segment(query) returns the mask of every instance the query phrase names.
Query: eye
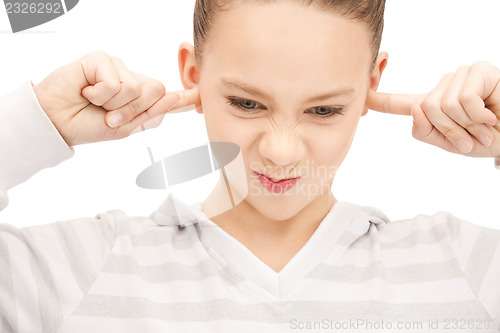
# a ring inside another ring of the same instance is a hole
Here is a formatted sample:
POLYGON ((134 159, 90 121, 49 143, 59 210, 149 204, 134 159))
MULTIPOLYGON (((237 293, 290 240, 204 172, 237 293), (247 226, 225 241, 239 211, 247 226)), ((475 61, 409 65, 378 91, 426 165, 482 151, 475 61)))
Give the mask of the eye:
POLYGON ((323 120, 326 119, 333 117, 336 115, 345 115, 344 112, 344 107, 338 106, 320 106, 322 107, 318 107, 312 108, 314 115, 319 118, 323 120))
MULTIPOLYGON (((252 114, 259 112, 252 110, 263 109, 267 109, 260 104, 256 102, 251 100, 232 97, 228 97, 227 103, 244 112, 252 114), (256 107, 260 105, 262 107, 256 107)), ((321 120, 326 120, 333 117, 337 115, 344 115, 344 107, 340 106, 322 106, 309 109, 313 112, 307 111, 305 113, 312 113, 314 117, 318 118, 321 120)))
MULTIPOLYGON (((256 112, 251 112, 251 110, 255 110, 255 106, 260 105, 260 104, 256 102, 251 100, 234 98, 228 97, 228 99, 227 103, 245 112, 250 113, 254 113, 256 112)), ((266 107, 261 107, 264 108, 266 107)))

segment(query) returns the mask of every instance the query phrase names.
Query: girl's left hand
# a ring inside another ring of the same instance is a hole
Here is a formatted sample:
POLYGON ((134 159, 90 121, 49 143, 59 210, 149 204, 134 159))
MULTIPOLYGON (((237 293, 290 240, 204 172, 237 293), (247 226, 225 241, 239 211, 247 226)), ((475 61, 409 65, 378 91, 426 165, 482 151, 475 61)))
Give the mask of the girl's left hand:
POLYGON ((454 73, 448 73, 442 78, 437 87, 427 94, 417 95, 410 95, 378 93, 370 89, 366 103, 367 108, 377 111, 387 113, 413 116, 412 136, 416 139, 436 146, 450 152, 472 157, 500 157, 500 126, 499 122, 500 114, 500 69, 487 62, 481 61, 475 63, 471 66, 462 66, 454 73))

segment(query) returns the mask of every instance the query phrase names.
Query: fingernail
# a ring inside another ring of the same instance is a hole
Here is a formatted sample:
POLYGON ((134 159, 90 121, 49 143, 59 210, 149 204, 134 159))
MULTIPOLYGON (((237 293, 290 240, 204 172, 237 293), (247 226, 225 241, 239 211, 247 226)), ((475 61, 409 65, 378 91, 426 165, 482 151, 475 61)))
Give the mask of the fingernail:
POLYGON ((111 128, 115 128, 121 125, 123 121, 123 118, 121 114, 117 113, 110 115, 108 119, 108 124, 111 128))
POLYGON ((497 124, 497 120, 490 120, 486 123, 493 126, 495 126, 497 124))
POLYGON ((472 149, 472 146, 467 140, 461 139, 458 142, 458 147, 461 151, 465 153, 469 153, 472 149))
POLYGON ((484 145, 488 147, 491 146, 492 142, 492 141, 489 137, 484 134, 480 134, 479 137, 479 141, 484 145))

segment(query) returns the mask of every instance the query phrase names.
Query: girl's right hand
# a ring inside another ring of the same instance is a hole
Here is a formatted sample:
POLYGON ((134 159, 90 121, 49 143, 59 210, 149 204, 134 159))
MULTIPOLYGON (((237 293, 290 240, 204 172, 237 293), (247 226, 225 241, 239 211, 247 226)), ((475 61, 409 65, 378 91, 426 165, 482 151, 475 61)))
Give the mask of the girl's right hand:
POLYGON ((198 88, 166 93, 164 85, 160 82, 151 78, 129 71, 119 58, 110 56, 102 51, 96 51, 88 54, 74 62, 59 68, 38 84, 33 86, 35 93, 42 108, 69 146, 124 138, 138 131, 158 126, 167 112, 190 110, 201 105, 198 88))

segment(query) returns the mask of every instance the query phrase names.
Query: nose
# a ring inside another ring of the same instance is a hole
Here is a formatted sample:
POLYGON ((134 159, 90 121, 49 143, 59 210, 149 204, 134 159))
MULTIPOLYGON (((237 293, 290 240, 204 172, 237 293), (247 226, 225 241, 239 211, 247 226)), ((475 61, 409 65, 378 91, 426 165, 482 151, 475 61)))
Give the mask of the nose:
POLYGON ((291 168, 298 164, 304 158, 306 151, 304 143, 296 131, 285 131, 274 129, 265 134, 259 144, 259 151, 265 162, 265 166, 272 167, 291 168))

